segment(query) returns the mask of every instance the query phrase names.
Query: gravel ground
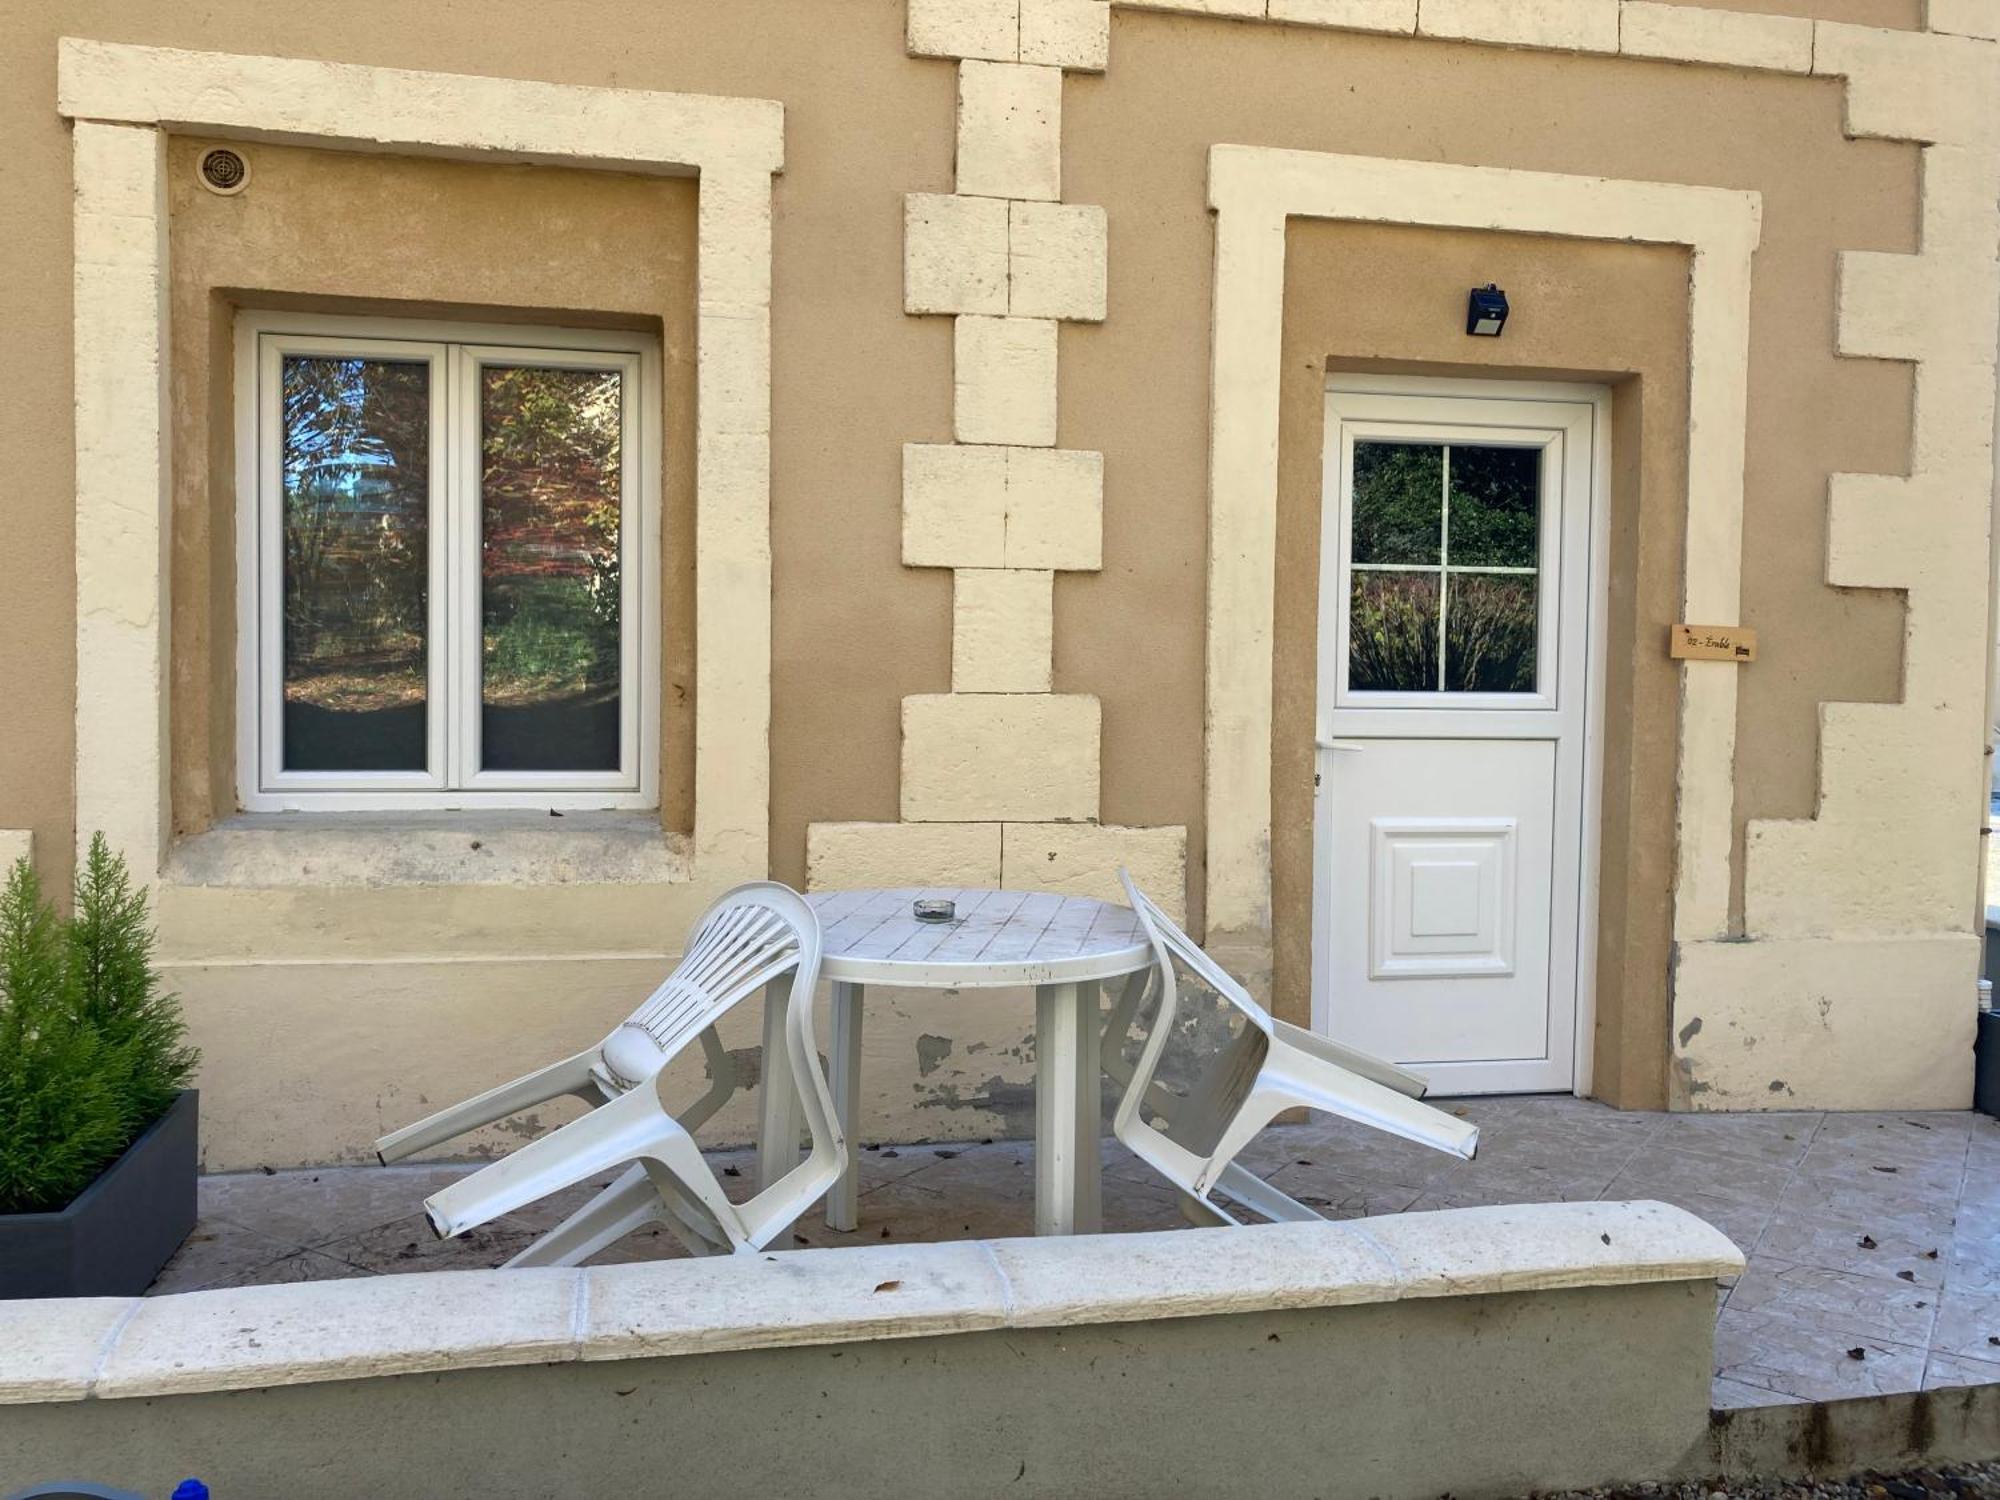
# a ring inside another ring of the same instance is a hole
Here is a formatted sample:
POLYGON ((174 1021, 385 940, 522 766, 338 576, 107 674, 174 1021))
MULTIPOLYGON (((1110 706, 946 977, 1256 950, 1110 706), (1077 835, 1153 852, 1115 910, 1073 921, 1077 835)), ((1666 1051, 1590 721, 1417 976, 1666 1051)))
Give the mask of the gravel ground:
POLYGON ((1867 1472, 1841 1480, 1797 1481, 1691 1481, 1540 1494, 1529 1500, 2000 1500, 2000 1460, 1979 1464, 1917 1469, 1890 1474, 1867 1472))

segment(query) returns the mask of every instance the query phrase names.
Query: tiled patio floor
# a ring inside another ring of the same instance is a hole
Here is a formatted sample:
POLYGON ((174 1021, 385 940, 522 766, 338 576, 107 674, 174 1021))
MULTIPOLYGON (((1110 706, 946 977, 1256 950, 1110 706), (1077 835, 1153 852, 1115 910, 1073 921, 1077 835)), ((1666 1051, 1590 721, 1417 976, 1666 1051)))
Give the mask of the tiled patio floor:
MULTIPOLYGON (((2000 1382, 2000 1122, 1977 1114, 1671 1115, 1624 1113, 1566 1097, 1443 1101, 1483 1126, 1480 1157, 1468 1164, 1333 1120, 1271 1129, 1246 1154, 1245 1163, 1333 1218, 1489 1203, 1645 1197, 1677 1203, 1717 1225, 1749 1253, 1749 1269, 1726 1295, 1717 1326, 1715 1404, 1733 1406, 2000 1382)), ((436 1242, 421 1215, 421 1199, 466 1166, 408 1166, 221 1175, 204 1179, 196 1235, 159 1278, 154 1291, 498 1265, 582 1200, 580 1191, 498 1221, 455 1242, 436 1242)), ((864 1149, 860 1229, 852 1236, 831 1233, 816 1216, 802 1222, 794 1242, 821 1246, 865 1239, 926 1240, 1030 1234, 1032 1223, 1032 1145, 1000 1141, 864 1149)), ((1185 1228, 1172 1194, 1115 1143, 1106 1141, 1105 1226, 1113 1230, 1185 1228)), ((644 1259, 681 1253, 666 1235, 648 1230, 598 1259, 644 1259)), ((751 1187, 749 1152, 714 1153, 731 1186, 751 1187)))

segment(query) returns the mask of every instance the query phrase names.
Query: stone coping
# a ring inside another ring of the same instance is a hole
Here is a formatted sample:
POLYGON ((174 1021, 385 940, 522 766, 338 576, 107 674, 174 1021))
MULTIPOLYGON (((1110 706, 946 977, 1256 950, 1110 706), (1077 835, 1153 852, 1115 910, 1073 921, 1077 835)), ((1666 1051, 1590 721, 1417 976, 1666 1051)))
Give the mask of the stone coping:
POLYGON ((512 1365, 626 1359, 974 1332, 1392 1302, 1396 1300, 1722 1278, 1742 1271, 1744 1258, 1721 1232, 1682 1209, 1646 1200, 1481 1207, 1337 1222, 1077 1237, 863 1246, 570 1269, 442 1272, 190 1292, 147 1299, 67 1299, 0 1302, 0 1404, 148 1397, 512 1365))
POLYGON ((482 809, 446 812, 241 813, 173 843, 164 879, 174 885, 263 889, 464 885, 660 884, 688 882, 694 874, 689 837, 663 829, 655 812, 572 811, 553 819, 546 810, 482 809))

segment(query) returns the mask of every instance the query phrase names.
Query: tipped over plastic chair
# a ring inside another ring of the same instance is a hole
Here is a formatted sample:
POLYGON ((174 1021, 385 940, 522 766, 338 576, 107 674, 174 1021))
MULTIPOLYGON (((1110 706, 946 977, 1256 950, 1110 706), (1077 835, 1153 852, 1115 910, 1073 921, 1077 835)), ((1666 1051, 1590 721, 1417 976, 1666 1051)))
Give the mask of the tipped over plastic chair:
POLYGON ((628 1170, 583 1207, 507 1263, 511 1266, 575 1265, 650 1221, 662 1221, 693 1254, 759 1251, 825 1193, 845 1167, 846 1153, 813 1036, 812 1003, 821 957, 821 929, 811 906, 785 885, 760 881, 726 892, 699 920, 675 969, 634 1013, 598 1045, 383 1137, 376 1145, 381 1161, 393 1162, 545 1101, 571 1094, 595 1106, 589 1112, 431 1196, 424 1204, 432 1226, 442 1238, 458 1234, 565 1188, 630 1163, 628 1170), (714 1027, 728 1010, 769 985, 772 1005, 789 974, 784 1033, 790 1069, 766 1068, 764 1088, 796 1088, 812 1144, 803 1159, 744 1204, 731 1204, 691 1134, 736 1091, 735 1071, 714 1027), (696 1039, 706 1055, 712 1087, 678 1117, 668 1113, 658 1093, 659 1074, 696 1039))
POLYGON ((1215 1201, 1216 1193, 1273 1221, 1313 1221, 1322 1216, 1234 1162, 1240 1151, 1280 1113, 1297 1106, 1324 1111, 1469 1160, 1476 1150, 1478 1127, 1417 1101, 1426 1087, 1419 1075, 1273 1018, 1120 870, 1120 882, 1154 949, 1155 963, 1129 980, 1110 1018, 1101 1051, 1105 1070, 1126 1087, 1114 1117, 1114 1133, 1123 1144, 1182 1191, 1184 1211, 1198 1222, 1235 1224, 1241 1219, 1215 1201), (1155 1076, 1178 1010, 1177 962, 1244 1018, 1244 1023, 1185 1096, 1173 1094, 1155 1076), (1125 1042, 1149 992, 1158 998, 1136 1065, 1125 1066, 1125 1042))

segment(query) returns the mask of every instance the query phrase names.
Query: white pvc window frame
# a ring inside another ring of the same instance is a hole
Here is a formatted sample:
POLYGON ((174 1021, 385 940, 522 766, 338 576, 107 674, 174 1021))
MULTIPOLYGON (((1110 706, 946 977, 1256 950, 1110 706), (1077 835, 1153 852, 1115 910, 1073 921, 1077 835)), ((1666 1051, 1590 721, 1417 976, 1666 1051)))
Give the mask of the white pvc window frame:
POLYGON ((659 512, 661 355, 657 339, 627 331, 243 312, 236 325, 236 408, 238 553, 237 754, 239 801, 247 811, 369 811, 491 808, 642 809, 658 806, 660 642, 659 512), (283 765, 281 371, 286 355, 384 359, 428 364, 430 404, 426 767, 421 771, 297 771, 283 765), (619 766, 611 771, 488 771, 481 767, 481 514, 478 398, 481 370, 492 365, 608 370, 620 373, 621 433, 619 766))

